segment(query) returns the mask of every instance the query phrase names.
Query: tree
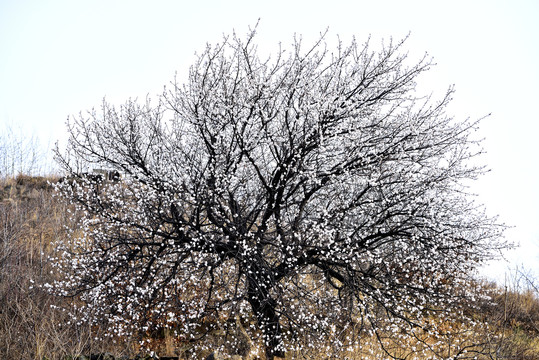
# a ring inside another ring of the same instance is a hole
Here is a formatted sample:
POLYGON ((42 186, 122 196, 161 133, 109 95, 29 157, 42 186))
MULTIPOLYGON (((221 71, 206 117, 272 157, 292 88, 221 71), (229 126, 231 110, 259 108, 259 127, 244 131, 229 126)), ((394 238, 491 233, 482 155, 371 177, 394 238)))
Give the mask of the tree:
POLYGON ((10 177, 14 177, 21 174, 34 174, 43 172, 43 165, 46 161, 46 154, 43 150, 41 145, 35 135, 25 135, 21 127, 18 128, 12 125, 5 125, 0 136, 0 179, 4 179, 10 177))
POLYGON ((330 338, 340 346, 357 344, 357 338, 342 335, 353 327, 376 337, 389 356, 399 357, 394 342, 411 336, 430 346, 426 338, 440 332, 429 318, 460 312, 468 293, 464 285, 476 266, 503 246, 500 226, 469 198, 465 184, 485 171, 473 158, 481 153, 480 142, 472 137, 478 122, 455 120, 444 113, 454 91, 451 87, 439 101, 415 95, 416 78, 432 65, 426 57, 411 65, 402 53, 403 42, 383 44, 378 51, 371 51, 368 44, 339 45, 332 53, 322 38, 306 50, 300 41, 264 61, 258 56, 253 31, 244 40, 233 34, 215 47, 208 46, 191 68, 186 85, 173 84, 156 102, 139 103, 131 100, 118 109, 104 101, 101 113, 94 110, 69 122, 70 139, 67 151, 56 156, 69 178, 56 186, 80 211, 82 232, 69 244, 59 248, 58 267, 66 276, 55 285, 65 295, 80 294, 84 305, 77 311, 81 320, 108 322, 113 335, 129 334, 134 324, 144 323, 144 331, 158 325, 176 330, 179 336, 191 341, 204 334, 200 324, 206 320, 206 329, 237 316, 249 323, 250 316, 257 327, 248 329, 252 335, 261 334, 267 358, 282 357, 286 350, 317 346, 317 340, 330 338), (85 176, 79 172, 79 163, 120 171, 122 181, 106 181, 98 176, 85 176))

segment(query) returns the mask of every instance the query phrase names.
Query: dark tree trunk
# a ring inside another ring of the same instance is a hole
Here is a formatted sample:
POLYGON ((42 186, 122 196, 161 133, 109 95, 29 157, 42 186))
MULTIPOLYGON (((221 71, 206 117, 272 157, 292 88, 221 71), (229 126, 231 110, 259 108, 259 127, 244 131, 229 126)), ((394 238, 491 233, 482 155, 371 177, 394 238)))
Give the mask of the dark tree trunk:
POLYGON ((272 360, 276 357, 285 357, 285 353, 282 344, 282 331, 279 320, 279 316, 276 311, 276 302, 269 294, 268 288, 263 280, 259 281, 255 278, 250 278, 248 282, 248 300, 257 319, 258 325, 262 331, 265 349, 266 359, 272 360))

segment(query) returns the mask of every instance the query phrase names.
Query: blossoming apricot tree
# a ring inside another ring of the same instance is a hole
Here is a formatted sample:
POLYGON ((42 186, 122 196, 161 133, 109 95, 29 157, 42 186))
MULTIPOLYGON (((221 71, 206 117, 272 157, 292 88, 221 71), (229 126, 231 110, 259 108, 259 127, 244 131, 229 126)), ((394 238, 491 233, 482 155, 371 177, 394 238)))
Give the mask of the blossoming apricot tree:
POLYGON ((416 78, 432 65, 426 57, 410 65, 400 43, 383 44, 377 52, 355 42, 330 51, 322 38, 306 50, 299 40, 265 60, 258 55, 253 31, 244 39, 234 35, 199 55, 184 86, 174 82, 155 103, 130 101, 118 108, 104 102, 101 111, 92 111, 68 122, 70 137, 66 152, 57 151, 57 158, 70 178, 56 185, 60 193, 76 205, 82 230, 74 233, 72 243, 60 246, 57 266, 65 276, 54 285, 65 295, 80 294, 79 321, 106 321, 112 334, 123 335, 157 326, 173 328, 179 337, 190 341, 240 315, 252 337, 259 334, 267 359, 329 339, 342 346, 358 344, 350 325, 376 337, 388 355, 397 357, 390 344, 401 336, 432 336, 438 331, 431 317, 457 311, 469 294, 464 285, 473 269, 502 245, 499 225, 468 197, 465 184, 485 171, 474 159, 482 150, 473 135, 478 123, 453 119, 444 112, 453 92, 452 87, 437 101, 416 95, 416 78), (98 176, 82 176, 76 163, 120 171, 122 181, 106 181, 98 176))

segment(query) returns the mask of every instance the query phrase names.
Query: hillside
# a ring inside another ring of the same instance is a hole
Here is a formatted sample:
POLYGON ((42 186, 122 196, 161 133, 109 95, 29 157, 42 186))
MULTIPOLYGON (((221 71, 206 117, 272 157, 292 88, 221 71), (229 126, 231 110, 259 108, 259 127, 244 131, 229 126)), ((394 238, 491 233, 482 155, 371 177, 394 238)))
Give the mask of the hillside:
MULTIPOLYGON (((118 337, 111 341, 100 340, 103 329, 73 324, 64 309, 70 309, 77 299, 55 297, 44 291, 42 285, 54 279, 55 275, 50 269, 48 257, 54 250, 51 245, 54 240, 66 239, 66 228, 72 226, 73 219, 67 212, 68 206, 53 195, 52 184, 56 178, 22 176, 0 180, 0 359, 66 359, 83 354, 111 353, 118 357, 132 357, 143 352, 137 344, 139 339, 118 337)), ((468 308, 477 323, 473 330, 463 329, 459 323, 445 324, 448 330, 445 340, 432 345, 441 358, 514 359, 539 359, 539 295, 531 279, 525 278, 520 273, 509 286, 479 283, 470 285, 480 288, 483 296, 468 308), (470 350, 459 355, 451 351, 456 348, 470 350)), ((348 350, 327 348, 321 356, 319 349, 289 355, 298 358, 324 359, 328 358, 373 359, 385 358, 385 354, 376 347, 373 335, 363 334, 363 347, 348 350)), ((193 357, 206 355, 189 353, 189 344, 173 338, 169 331, 139 333, 147 340, 150 348, 158 354, 183 358, 189 354, 193 357)), ((211 342, 219 344, 225 337, 217 331, 209 337, 211 342)), ((418 344, 398 344, 403 347, 402 354, 418 344)))

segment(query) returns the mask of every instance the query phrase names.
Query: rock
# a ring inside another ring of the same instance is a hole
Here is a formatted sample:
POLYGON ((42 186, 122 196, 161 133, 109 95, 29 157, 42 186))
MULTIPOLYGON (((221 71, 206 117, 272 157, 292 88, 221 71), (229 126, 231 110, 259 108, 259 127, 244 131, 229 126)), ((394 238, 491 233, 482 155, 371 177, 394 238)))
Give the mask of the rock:
POLYGON ((204 360, 225 360, 223 356, 217 351, 216 351, 212 353, 204 360))

